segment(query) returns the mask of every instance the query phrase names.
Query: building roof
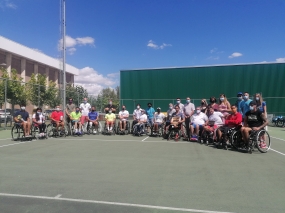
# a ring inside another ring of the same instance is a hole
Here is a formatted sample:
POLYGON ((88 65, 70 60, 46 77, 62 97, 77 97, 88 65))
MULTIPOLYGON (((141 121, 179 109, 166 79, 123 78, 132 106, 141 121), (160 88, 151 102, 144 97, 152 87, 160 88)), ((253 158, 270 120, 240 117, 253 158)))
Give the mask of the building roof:
POLYGON ((284 62, 251 62, 253 63, 248 63, 230 64, 223 64, 205 65, 188 66, 184 67, 166 67, 148 68, 143 68, 127 69, 123 69, 119 71, 140 71, 153 70, 170 69, 176 69, 193 68, 211 67, 228 66, 235 66, 258 65, 275 64, 285 64, 284 62))
MULTIPOLYGON (((15 55, 43 64, 56 69, 60 69, 60 60, 49 56, 45 54, 30 48, 18 43, 4 37, 0 36, 0 49, 15 55)), ((79 69, 75 67, 68 64, 66 64, 66 72, 75 75, 79 75, 79 69)))

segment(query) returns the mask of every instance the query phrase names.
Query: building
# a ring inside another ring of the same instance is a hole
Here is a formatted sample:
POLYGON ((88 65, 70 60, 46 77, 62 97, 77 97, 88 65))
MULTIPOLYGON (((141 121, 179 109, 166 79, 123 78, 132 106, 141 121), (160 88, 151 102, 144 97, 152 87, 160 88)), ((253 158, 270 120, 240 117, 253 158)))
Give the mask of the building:
POLYGON ((152 103, 154 107, 161 107, 163 111, 167 111, 169 103, 175 103, 176 98, 179 96, 184 104, 186 97, 190 97, 195 106, 199 105, 202 98, 209 100, 210 96, 214 96, 218 99, 220 94, 224 93, 232 105, 237 100, 236 96, 238 92, 249 92, 251 97, 255 93, 261 93, 267 104, 268 113, 285 115, 285 92, 284 88, 285 70, 285 63, 254 63, 252 64, 242 64, 224 65, 204 66, 169 68, 140 69, 130 70, 120 70, 120 105, 124 104, 131 112, 137 103, 141 104, 142 108, 146 108, 148 101, 152 103))
MULTIPOLYGON (((47 84, 51 80, 59 84, 59 73, 61 65, 59 59, 53 58, 40 52, 10 40, 1 36, 0 37, 0 64, 6 64, 7 71, 10 73, 12 69, 17 69, 18 75, 22 77, 24 82, 29 82, 30 78, 33 73, 37 74, 39 73, 47 76, 47 84)), ((74 83, 74 76, 79 74, 79 70, 76 68, 66 63, 66 83, 74 83)))
MULTIPOLYGON (((12 69, 16 69, 20 78, 21 76, 24 82, 28 82, 30 79, 32 74, 41 74, 46 76, 47 86, 50 80, 55 82, 60 86, 60 74, 61 64, 59 59, 53 58, 45 54, 10 40, 4 37, 0 36, 0 64, 5 64, 4 69, 5 67, 10 74, 12 69)), ((74 76, 79 74, 79 70, 76 68, 66 63, 66 82, 73 84, 74 82, 74 76)), ((10 108, 10 105, 6 105, 7 108, 10 108)), ((2 75, 0 72, 0 77, 2 75)))

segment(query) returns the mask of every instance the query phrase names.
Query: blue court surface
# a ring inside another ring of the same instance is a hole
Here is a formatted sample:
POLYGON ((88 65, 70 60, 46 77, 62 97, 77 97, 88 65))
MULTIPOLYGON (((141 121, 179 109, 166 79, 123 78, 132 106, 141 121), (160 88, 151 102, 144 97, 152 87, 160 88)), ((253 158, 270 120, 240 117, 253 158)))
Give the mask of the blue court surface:
POLYGON ((251 154, 228 150, 223 150, 193 142, 181 141, 168 141, 158 137, 135 137, 131 135, 122 136, 118 135, 107 136, 103 135, 85 135, 81 137, 50 138, 46 140, 20 141, 12 141, 8 130, 0 131, 0 212, 29 212, 33 213, 44 212, 98 212, 125 213, 148 212, 166 213, 179 212, 222 213, 226 212, 255 213, 277 213, 284 212, 285 206, 285 128, 269 127, 272 143, 271 150, 264 154, 256 151, 251 154))

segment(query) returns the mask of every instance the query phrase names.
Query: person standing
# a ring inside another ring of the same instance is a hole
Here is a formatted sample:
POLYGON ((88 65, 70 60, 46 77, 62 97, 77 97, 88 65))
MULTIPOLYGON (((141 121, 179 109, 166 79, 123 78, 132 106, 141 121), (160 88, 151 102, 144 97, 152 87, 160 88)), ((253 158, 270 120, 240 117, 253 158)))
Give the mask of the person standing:
POLYGON ((241 103, 241 107, 243 118, 244 120, 246 112, 250 111, 250 104, 252 100, 249 98, 249 94, 248 92, 244 92, 243 101, 241 103))
POLYGON ((186 100, 186 102, 183 107, 183 111, 185 119, 186 132, 187 134, 188 139, 190 139, 190 128, 189 123, 190 125, 190 119, 193 114, 194 114, 195 108, 194 104, 190 102, 190 97, 187 97, 186 100))
POLYGON ((88 101, 87 98, 84 98, 83 101, 83 103, 81 103, 79 109, 80 107, 81 112, 81 116, 80 121, 83 127, 83 131, 85 132, 87 131, 88 119, 88 115, 90 111, 91 107, 91 105, 86 101, 88 101))
POLYGON ((183 113, 184 112, 183 107, 184 109, 184 104, 181 103, 181 99, 180 98, 176 98, 176 104, 174 105, 178 105, 180 109, 180 112, 183 113))
POLYGON ((243 99, 243 97, 242 99, 243 93, 242 92, 238 92, 237 95, 237 99, 235 105, 237 108, 237 112, 241 113, 242 115, 241 103, 243 99))
POLYGON ((152 127, 153 123, 153 120, 155 111, 154 108, 153 108, 151 103, 146 104, 148 105, 148 107, 145 111, 148 118, 148 122, 152 127))
POLYGON ((67 123, 70 123, 70 114, 74 111, 75 111, 76 106, 75 105, 73 102, 73 99, 71 98, 69 98, 69 101, 67 105, 66 103, 66 107, 65 111, 67 116, 66 115, 66 119, 67 123))
POLYGON ((142 109, 141 108, 140 104, 137 104, 137 108, 134 110, 133 115, 132 130, 130 131, 134 131, 133 130, 134 125, 138 123, 139 121, 139 117, 140 119, 142 109))
POLYGON ((116 112, 116 108, 113 104, 112 99, 109 99, 109 102, 107 106, 106 104, 104 111, 106 112, 104 113, 108 113, 111 109, 112 113, 115 113, 116 112))

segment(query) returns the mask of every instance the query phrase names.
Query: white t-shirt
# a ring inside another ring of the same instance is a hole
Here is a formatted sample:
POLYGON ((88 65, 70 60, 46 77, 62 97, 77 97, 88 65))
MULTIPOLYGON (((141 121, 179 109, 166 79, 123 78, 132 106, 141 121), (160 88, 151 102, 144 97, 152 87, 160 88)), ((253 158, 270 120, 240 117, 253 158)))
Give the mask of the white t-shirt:
POLYGON ((135 109, 133 113, 133 117, 134 115, 136 119, 139 119, 141 115, 141 109, 135 109))
POLYGON ((159 114, 156 112, 155 111, 154 117, 154 121, 158 123, 162 123, 164 118, 165 118, 165 115, 164 114, 160 112, 159 114))
POLYGON ((139 120, 142 121, 147 121, 147 115, 145 114, 141 115, 140 114, 139 120))
POLYGON ((82 116, 88 116, 89 111, 90 113, 91 105, 88 103, 84 104, 86 103, 81 103, 79 109, 80 107, 82 116))
MULTIPOLYGON (((42 114, 39 115, 39 120, 35 122, 40 123, 44 123, 45 119, 44 115, 42 114)), ((36 119, 36 114, 33 114, 32 118, 35 119, 36 119)))
POLYGON ((214 124, 220 126, 224 124, 222 120, 222 118, 225 116, 220 112, 214 112, 213 114, 209 116, 209 121, 214 121, 214 124))
MULTIPOLYGON (((129 112, 126 110, 123 111, 123 110, 119 112, 119 117, 123 116, 123 117, 127 116, 128 117, 129 116, 129 112)), ((120 120, 125 120, 128 118, 123 118, 120 120)))
POLYGON ((198 114, 196 113, 191 116, 191 123, 198 125, 202 125, 205 124, 206 121, 208 121, 208 118, 206 114, 202 112, 201 112, 198 114))

